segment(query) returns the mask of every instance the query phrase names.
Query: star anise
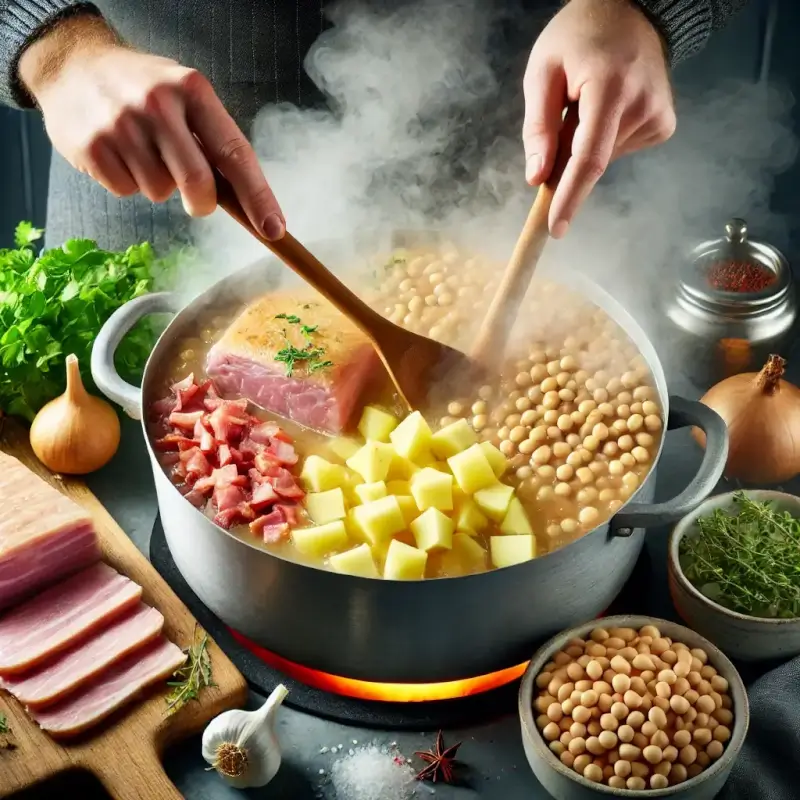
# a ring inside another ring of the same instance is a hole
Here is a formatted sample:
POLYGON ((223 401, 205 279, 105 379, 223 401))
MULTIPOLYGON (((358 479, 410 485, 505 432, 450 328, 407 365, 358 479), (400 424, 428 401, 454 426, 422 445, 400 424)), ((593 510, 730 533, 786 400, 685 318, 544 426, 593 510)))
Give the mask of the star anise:
POLYGON ((416 776, 416 780, 429 780, 435 783, 439 781, 450 784, 454 783, 454 767, 457 763, 456 755, 461 745, 461 742, 444 749, 443 734, 441 730, 437 734, 435 746, 433 750, 415 752, 415 755, 428 764, 416 776))

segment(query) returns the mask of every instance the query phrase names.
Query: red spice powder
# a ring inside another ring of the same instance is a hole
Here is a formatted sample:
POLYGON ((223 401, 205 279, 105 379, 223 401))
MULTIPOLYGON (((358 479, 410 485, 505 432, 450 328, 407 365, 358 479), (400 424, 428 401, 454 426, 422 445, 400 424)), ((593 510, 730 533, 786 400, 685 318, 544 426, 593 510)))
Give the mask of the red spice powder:
POLYGON ((721 291, 744 293, 759 292, 774 284, 777 279, 776 274, 764 265, 751 262, 735 262, 719 261, 710 266, 706 275, 708 283, 712 288, 721 291))

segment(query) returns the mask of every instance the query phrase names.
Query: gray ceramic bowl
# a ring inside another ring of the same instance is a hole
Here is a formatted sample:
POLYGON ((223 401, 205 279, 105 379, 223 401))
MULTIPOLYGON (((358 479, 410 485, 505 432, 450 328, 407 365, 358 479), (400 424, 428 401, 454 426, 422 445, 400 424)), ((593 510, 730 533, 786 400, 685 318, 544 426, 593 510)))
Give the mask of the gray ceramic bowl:
POLYGON ((741 678, 733 665, 719 649, 695 632, 675 623, 651 617, 621 615, 593 620, 558 634, 538 650, 531 661, 522 679, 519 696, 519 711, 524 749, 529 763, 537 779, 555 800, 596 800, 600 797, 642 798, 678 798, 682 800, 711 800, 720 792, 742 747, 749 725, 749 706, 746 691, 741 678), (663 789, 630 790, 618 789, 589 781, 567 767, 552 753, 535 724, 533 705, 536 692, 535 679, 554 653, 560 650, 574 637, 583 637, 596 627, 632 627, 638 629, 646 625, 655 625, 664 634, 693 648, 702 648, 708 655, 709 661, 728 682, 733 705, 734 720, 731 737, 722 756, 699 775, 680 784, 663 789))
MULTIPOLYGON (((670 536, 668 552, 668 580, 673 603, 681 618, 690 626, 713 642, 732 658, 749 662, 791 657, 800 654, 800 618, 776 619, 754 617, 734 612, 708 599, 688 581, 680 567, 679 558, 679 545, 682 538, 697 533, 696 521, 698 517, 707 515, 717 508, 729 510, 734 509, 733 492, 708 498, 693 512, 682 519, 674 528, 670 536)), ((745 493, 756 500, 773 502, 776 508, 800 517, 800 498, 780 492, 754 489, 745 493)))

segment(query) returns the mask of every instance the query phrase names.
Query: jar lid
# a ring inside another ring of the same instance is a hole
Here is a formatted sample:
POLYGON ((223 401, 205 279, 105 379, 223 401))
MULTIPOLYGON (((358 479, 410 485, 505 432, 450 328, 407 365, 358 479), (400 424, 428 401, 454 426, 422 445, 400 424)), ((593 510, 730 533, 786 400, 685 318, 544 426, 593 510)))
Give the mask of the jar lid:
POLYGON ((774 301, 777 295, 785 294, 789 289, 791 274, 788 263, 782 253, 772 245, 749 238, 747 224, 743 219, 735 218, 726 223, 724 237, 702 243, 693 250, 690 262, 686 265, 681 276, 681 288, 697 300, 715 303, 742 303, 755 304, 774 301))

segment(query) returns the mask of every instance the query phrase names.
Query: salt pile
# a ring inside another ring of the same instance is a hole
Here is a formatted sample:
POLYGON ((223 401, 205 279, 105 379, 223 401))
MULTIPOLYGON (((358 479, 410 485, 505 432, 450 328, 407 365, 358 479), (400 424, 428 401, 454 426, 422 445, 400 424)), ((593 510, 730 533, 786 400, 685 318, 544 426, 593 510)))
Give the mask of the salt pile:
POLYGON ((405 758, 398 754, 396 750, 372 744, 349 751, 348 755, 336 761, 332 766, 330 772, 331 784, 335 792, 336 800, 407 800, 414 795, 417 787, 414 771, 405 758))

